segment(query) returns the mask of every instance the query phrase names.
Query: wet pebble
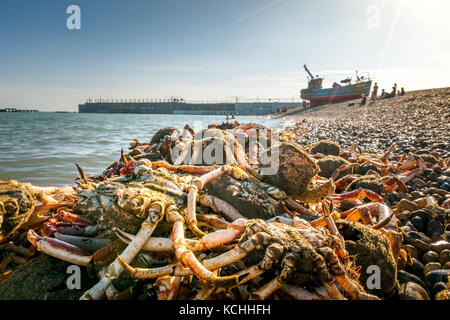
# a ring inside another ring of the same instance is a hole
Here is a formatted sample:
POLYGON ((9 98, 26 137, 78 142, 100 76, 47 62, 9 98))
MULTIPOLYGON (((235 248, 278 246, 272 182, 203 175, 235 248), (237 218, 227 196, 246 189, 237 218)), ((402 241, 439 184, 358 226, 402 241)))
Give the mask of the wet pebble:
POLYGON ((428 222, 426 230, 426 234, 431 237, 436 233, 438 234, 438 236, 442 234, 444 232, 444 228, 442 224, 440 223, 435 219, 432 219, 428 222))
MULTIPOLYGON (((416 178, 412 180, 412 183, 417 186, 420 187, 426 186, 426 182, 419 178, 416 178)), ((412 195, 413 197, 415 196, 413 195, 412 195)))
POLYGON ((415 247, 423 252, 428 252, 430 249, 430 245, 427 243, 419 239, 415 239, 413 243, 415 247))
POLYGON ((412 214, 409 210, 405 210, 397 214, 396 215, 397 218, 404 221, 410 218, 412 214))
POLYGON ((425 280, 429 287, 433 287, 435 283, 439 282, 443 282, 447 283, 448 281, 448 277, 450 270, 448 269, 440 269, 438 270, 434 270, 427 273, 425 277, 425 280))
POLYGON ((398 296, 399 296, 399 299, 404 300, 430 300, 429 296, 427 292, 423 287, 418 284, 414 282, 408 282, 402 285, 401 285, 398 296))
POLYGON ((424 281, 423 281, 417 276, 403 270, 398 270, 397 273, 397 278, 400 284, 403 284, 409 282, 414 282, 425 288, 426 288, 426 285, 424 281))
POLYGON ((412 264, 409 266, 407 266, 406 271, 411 273, 419 277, 422 277, 424 274, 424 269, 425 267, 423 263, 417 259, 416 258, 412 258, 412 264))
POLYGON ((440 257, 438 253, 430 250, 423 254, 421 261, 426 264, 427 264, 431 262, 439 262, 440 257))
POLYGON ((408 210, 412 212, 418 210, 419 208, 415 203, 411 201, 406 199, 402 199, 397 203, 396 208, 397 212, 402 212, 400 211, 408 210))
POLYGON ((449 262, 450 262, 450 249, 446 249, 442 251, 441 251, 439 256, 439 260, 442 265, 444 265, 449 262))
POLYGON ((423 218, 418 216, 414 216, 411 220, 412 224, 413 224, 417 231, 422 232, 425 230, 425 222, 423 218))
POLYGON ((438 282, 436 283, 435 283, 432 289, 433 293, 434 296, 441 291, 446 289, 446 283, 442 282, 438 282))
POLYGON ((412 241, 416 240, 417 239, 427 243, 429 244, 433 241, 431 239, 422 233, 420 233, 415 231, 411 231, 407 233, 407 237, 412 241))
POLYGON ((439 188, 446 191, 450 192, 450 183, 444 182, 446 183, 442 183, 439 188))
POLYGON ((425 196, 423 192, 419 191, 414 191, 409 194, 415 199, 417 199, 425 196))
POLYGON ((412 258, 419 259, 419 258, 422 254, 420 250, 419 250, 415 247, 413 245, 407 244, 408 245, 403 245, 402 247, 412 258))
POLYGON ((426 275, 426 274, 432 271, 441 269, 441 264, 438 262, 430 262, 425 265, 423 269, 423 275, 427 276, 426 275))
POLYGON ((439 253, 444 250, 446 249, 450 249, 450 242, 444 240, 440 240, 440 241, 435 242, 430 245, 430 249, 439 253))

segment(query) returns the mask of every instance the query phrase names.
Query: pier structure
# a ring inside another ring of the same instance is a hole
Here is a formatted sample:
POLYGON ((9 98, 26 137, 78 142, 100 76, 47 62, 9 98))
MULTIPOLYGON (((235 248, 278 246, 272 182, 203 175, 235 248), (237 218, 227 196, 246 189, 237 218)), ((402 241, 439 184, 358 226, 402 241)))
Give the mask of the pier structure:
POLYGON ((31 109, 25 109, 9 108, 3 108, 5 109, 0 109, 0 112, 39 112, 39 110, 31 109))
POLYGON ((281 110, 285 107, 288 110, 293 108, 302 106, 302 101, 288 101, 280 99, 272 99, 244 101, 236 99, 236 101, 193 101, 189 102, 179 98, 175 99, 116 99, 115 100, 103 99, 93 100, 89 99, 83 104, 79 104, 79 113, 122 113, 145 114, 175 114, 198 115, 223 115, 227 114, 250 115, 262 115, 276 113, 278 108, 281 110))

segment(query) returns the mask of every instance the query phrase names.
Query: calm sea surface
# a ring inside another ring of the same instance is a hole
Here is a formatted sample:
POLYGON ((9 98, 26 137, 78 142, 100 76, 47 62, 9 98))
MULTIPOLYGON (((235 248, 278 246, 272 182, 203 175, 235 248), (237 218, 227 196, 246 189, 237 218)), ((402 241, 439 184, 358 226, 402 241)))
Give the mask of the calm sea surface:
MULTIPOLYGON (((44 186, 72 184, 77 175, 77 171, 74 163, 81 165, 85 170, 87 174, 98 174, 120 157, 120 149, 128 150, 129 142, 134 138, 148 142, 158 129, 165 126, 174 126, 182 129, 187 122, 195 129, 200 128, 206 128, 208 124, 221 123, 225 116, 169 115, 106 114, 50 113, 41 113, 0 113, 0 180, 14 179, 24 182, 30 182, 35 185, 44 186)), ((285 120, 251 116, 239 116, 238 121, 242 123, 249 122, 258 122, 272 128, 282 127, 287 124, 285 120)))

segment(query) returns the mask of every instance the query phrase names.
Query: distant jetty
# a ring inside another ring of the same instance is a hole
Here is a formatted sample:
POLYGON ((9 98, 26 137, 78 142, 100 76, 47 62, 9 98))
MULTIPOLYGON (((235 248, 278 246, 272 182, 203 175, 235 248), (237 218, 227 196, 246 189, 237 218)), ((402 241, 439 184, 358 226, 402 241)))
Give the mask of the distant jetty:
POLYGON ((79 113, 121 113, 144 114, 176 114, 199 115, 223 115, 227 114, 252 115, 263 115, 276 113, 278 108, 281 109, 285 106, 287 110, 303 105, 300 101, 290 101, 278 99, 274 100, 268 99, 260 101, 256 100, 251 101, 233 102, 187 102, 182 99, 168 99, 164 100, 109 100, 95 101, 89 100, 85 103, 79 105, 79 113))
POLYGON ((8 108, 3 108, 5 109, 0 109, 0 112, 39 112, 39 110, 33 109, 24 109, 8 108))

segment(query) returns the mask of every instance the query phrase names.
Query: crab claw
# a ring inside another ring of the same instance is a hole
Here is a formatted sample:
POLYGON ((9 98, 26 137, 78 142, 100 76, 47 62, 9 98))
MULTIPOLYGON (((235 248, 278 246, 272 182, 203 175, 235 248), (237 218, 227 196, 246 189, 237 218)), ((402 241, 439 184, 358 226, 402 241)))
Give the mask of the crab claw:
POLYGON ((91 184, 88 181, 83 169, 76 163, 75 164, 79 173, 79 175, 80 181, 88 187, 90 187, 91 184))
POLYGON ((58 240, 54 238, 46 237, 41 237, 31 229, 27 233, 27 239, 41 252, 59 259, 72 263, 83 266, 87 266, 93 258, 86 251, 75 246, 62 241, 58 240))

